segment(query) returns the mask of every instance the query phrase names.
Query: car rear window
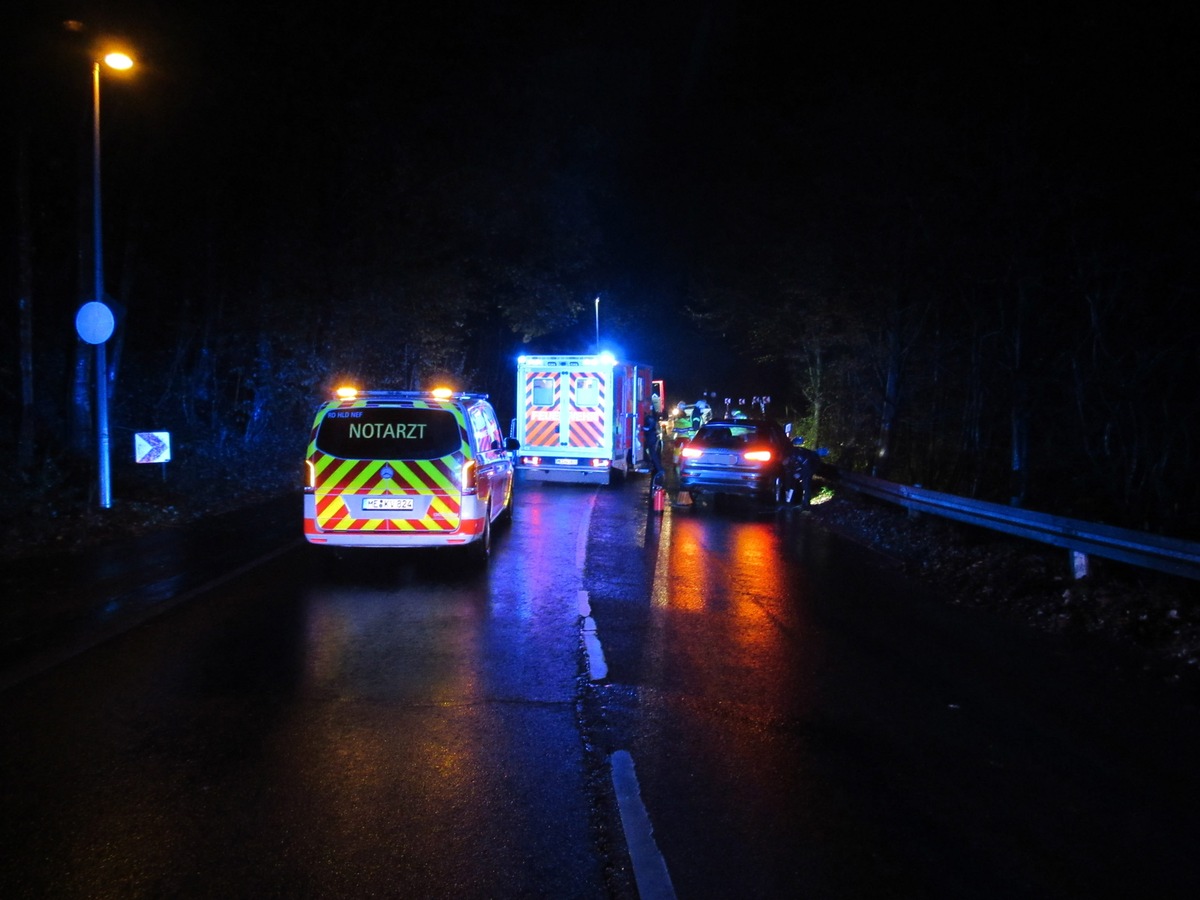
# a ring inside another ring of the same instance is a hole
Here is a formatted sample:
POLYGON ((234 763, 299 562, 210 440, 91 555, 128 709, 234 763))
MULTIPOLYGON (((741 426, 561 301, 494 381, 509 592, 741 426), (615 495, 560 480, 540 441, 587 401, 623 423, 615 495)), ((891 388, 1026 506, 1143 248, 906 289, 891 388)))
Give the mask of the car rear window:
POLYGON ((330 410, 323 419, 318 430, 316 445, 321 451, 340 458, 355 459, 437 459, 459 450, 461 441, 457 420, 450 410, 412 407, 370 407, 364 408, 330 410))
POLYGON ((718 426, 706 425, 700 429, 696 438, 697 442, 706 446, 717 448, 726 447, 739 447, 754 440, 760 436, 758 429, 751 426, 718 426))

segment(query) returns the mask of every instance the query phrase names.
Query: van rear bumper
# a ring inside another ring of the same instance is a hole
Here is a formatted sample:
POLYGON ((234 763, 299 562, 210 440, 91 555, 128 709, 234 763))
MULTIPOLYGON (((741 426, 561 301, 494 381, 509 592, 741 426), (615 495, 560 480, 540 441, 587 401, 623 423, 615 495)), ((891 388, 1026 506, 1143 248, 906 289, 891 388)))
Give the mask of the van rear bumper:
POLYGON ((425 534, 398 532, 347 532, 310 530, 309 521, 305 521, 305 537, 308 543, 319 546, 371 548, 423 548, 464 546, 480 539, 482 531, 482 520, 463 521, 461 530, 453 533, 425 534))
POLYGON ((304 536, 308 543, 320 546, 372 548, 418 548, 463 546, 480 539, 484 529, 483 517, 461 519, 457 530, 453 532, 373 530, 323 530, 317 525, 315 499, 310 495, 305 495, 304 536))
POLYGON ((518 469, 526 479, 536 481, 566 483, 591 483, 606 484, 610 483, 612 471, 611 467, 600 468, 551 465, 543 466, 522 466, 518 469))

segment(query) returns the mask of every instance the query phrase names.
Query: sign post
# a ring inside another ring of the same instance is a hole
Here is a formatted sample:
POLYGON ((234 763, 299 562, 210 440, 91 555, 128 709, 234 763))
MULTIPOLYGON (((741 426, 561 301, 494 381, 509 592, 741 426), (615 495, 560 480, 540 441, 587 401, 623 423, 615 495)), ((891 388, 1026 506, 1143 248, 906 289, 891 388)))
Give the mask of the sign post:
POLYGON ((162 476, 165 483, 166 477, 166 464, 171 457, 170 432, 143 432, 134 434, 134 462, 140 464, 157 463, 162 464, 162 476))
POLYGON ((76 329, 80 338, 96 347, 96 399, 100 506, 106 509, 111 507, 110 443, 107 403, 108 395, 105 343, 113 334, 115 322, 111 309, 98 299, 83 304, 77 312, 76 329))

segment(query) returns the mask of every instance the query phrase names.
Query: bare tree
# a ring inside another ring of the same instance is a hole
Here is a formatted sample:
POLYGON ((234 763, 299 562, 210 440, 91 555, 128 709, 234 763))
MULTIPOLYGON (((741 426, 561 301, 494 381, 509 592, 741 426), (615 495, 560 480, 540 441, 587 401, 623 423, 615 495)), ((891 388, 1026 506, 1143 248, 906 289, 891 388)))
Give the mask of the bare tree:
POLYGON ((35 462, 35 429, 33 323, 34 291, 33 262, 33 236, 30 211, 29 184, 29 129, 23 126, 18 135, 16 190, 18 214, 18 309, 20 388, 21 404, 17 462, 21 472, 27 472, 35 462))

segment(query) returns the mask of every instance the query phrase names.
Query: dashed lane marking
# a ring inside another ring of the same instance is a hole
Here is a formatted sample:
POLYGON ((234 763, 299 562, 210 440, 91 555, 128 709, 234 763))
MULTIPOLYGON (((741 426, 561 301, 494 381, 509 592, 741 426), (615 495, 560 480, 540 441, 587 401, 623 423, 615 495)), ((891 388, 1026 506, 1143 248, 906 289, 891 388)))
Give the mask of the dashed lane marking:
POLYGON ((642 801, 632 758, 627 751, 620 750, 613 753, 610 759, 613 783, 640 900, 674 900, 676 895, 665 862, 655 842, 649 817, 642 801))

